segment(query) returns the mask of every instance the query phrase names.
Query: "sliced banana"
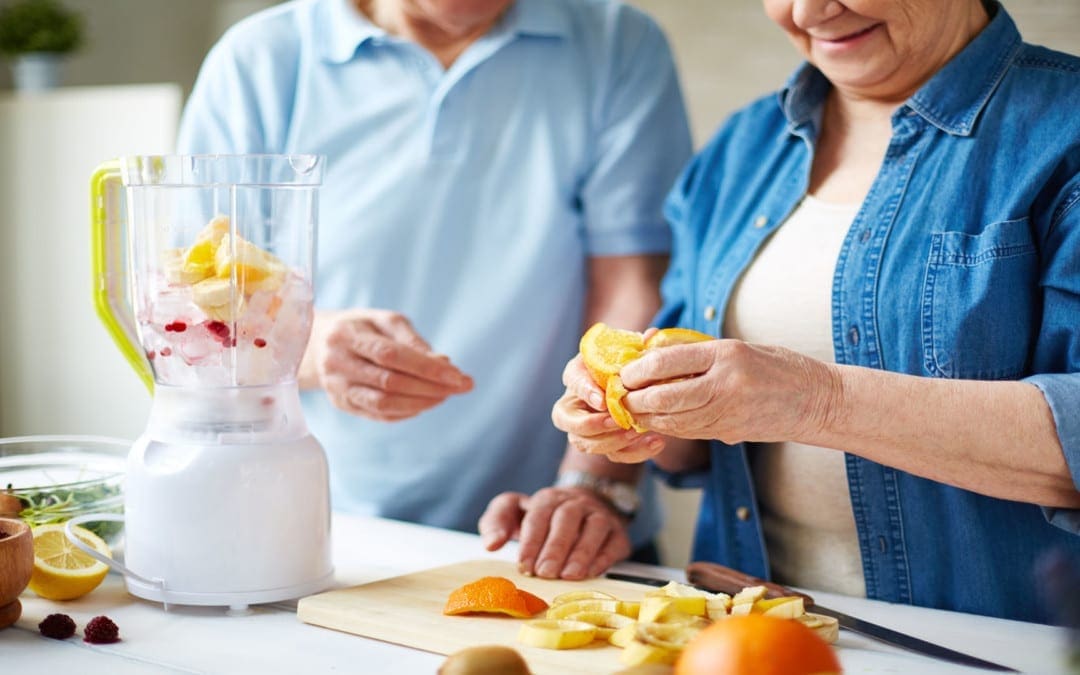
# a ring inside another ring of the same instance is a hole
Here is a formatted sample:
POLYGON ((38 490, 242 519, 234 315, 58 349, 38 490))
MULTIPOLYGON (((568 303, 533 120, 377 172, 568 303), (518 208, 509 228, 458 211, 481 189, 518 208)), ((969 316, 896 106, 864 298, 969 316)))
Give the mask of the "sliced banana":
POLYGON ((547 619, 564 619, 575 613, 592 611, 618 613, 620 603, 618 600, 592 599, 580 599, 553 605, 548 609, 545 615, 547 619))
POLYGON ((800 596, 784 596, 776 598, 759 600, 754 603, 752 612, 775 617, 789 619, 795 619, 805 614, 804 603, 804 599, 800 596))
POLYGON ((618 599, 613 595, 600 591, 587 590, 583 591, 575 591, 563 593, 554 597, 549 605, 554 606, 582 600, 604 600, 617 601, 618 599))
POLYGON ((597 630, 596 626, 586 622, 561 619, 538 619, 525 622, 520 628, 517 639, 520 643, 530 646, 548 649, 570 649, 579 647, 589 644, 595 638, 597 630))
POLYGON ((612 634, 618 629, 635 624, 634 619, 616 612, 596 611, 582 611, 567 616, 566 620, 581 621, 592 624, 597 627, 596 639, 609 640, 612 634))

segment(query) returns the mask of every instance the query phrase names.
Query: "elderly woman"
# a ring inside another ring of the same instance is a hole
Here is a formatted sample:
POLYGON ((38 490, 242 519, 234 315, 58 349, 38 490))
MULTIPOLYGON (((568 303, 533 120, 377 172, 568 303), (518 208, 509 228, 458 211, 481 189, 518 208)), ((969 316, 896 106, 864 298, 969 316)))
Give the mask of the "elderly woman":
POLYGON ((693 555, 792 584, 891 601, 1026 620, 1047 621, 1036 590, 1035 562, 1046 550, 1080 552, 1080 209, 1080 59, 1024 43, 1002 5, 976 0, 764 0, 765 9, 807 59, 778 96, 762 99, 733 116, 685 171, 665 205, 676 236, 674 257, 662 287, 665 304, 656 323, 698 329, 724 339, 655 350, 622 369, 626 407, 649 432, 620 431, 604 411, 602 394, 575 358, 563 373, 567 391, 552 414, 576 448, 630 463, 651 458, 679 484, 705 487, 693 555))

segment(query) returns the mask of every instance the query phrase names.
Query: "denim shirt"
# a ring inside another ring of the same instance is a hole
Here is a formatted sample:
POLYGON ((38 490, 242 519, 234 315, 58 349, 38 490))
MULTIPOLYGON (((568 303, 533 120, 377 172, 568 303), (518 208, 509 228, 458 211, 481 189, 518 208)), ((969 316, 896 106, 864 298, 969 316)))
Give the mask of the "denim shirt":
MULTIPOLYGON (((1012 19, 999 5, 988 27, 892 115, 892 138, 879 171, 843 243, 832 281, 832 330, 836 362, 929 377, 1026 381, 1039 388, 1047 399, 1074 483, 1080 490, 1080 59, 1023 43, 1012 19)), ((978 495, 848 454, 845 460, 868 598, 1025 620, 1049 621, 1047 609, 1041 606, 1034 572, 1040 556, 1052 548, 1080 556, 1080 513, 978 495)), ((664 206, 675 235, 672 263, 663 283, 664 304, 655 324, 688 327, 719 336, 732 289, 765 239, 788 217, 806 193, 821 112, 830 84, 816 68, 804 63, 778 95, 757 101, 734 115, 684 171, 664 206)), ((673 484, 705 488, 692 556, 697 560, 714 560, 766 578, 769 569, 745 446, 713 442, 707 471, 668 477, 673 484)))

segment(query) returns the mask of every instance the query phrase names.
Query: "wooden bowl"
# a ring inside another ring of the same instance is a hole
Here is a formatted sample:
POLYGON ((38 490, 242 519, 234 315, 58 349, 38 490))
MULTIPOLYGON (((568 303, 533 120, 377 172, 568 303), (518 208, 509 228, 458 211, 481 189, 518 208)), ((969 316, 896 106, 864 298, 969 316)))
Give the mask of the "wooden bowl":
POLYGON ((6 628, 15 622, 21 615, 22 607, 18 597, 30 581, 34 563, 33 539, 29 526, 19 520, 7 518, 0 518, 0 629, 6 628))

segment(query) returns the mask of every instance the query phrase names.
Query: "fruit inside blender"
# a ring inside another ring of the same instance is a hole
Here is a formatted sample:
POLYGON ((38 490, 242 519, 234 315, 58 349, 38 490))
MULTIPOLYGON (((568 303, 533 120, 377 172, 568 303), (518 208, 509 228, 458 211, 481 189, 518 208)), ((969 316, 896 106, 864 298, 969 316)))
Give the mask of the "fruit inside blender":
POLYGON ((158 383, 181 386, 248 386, 272 384, 293 380, 310 332, 313 296, 310 281, 270 252, 241 237, 226 216, 216 216, 202 229, 188 246, 163 250, 152 276, 154 281, 144 286, 145 297, 136 299, 139 330, 143 347, 158 383))

